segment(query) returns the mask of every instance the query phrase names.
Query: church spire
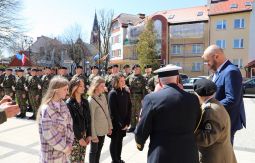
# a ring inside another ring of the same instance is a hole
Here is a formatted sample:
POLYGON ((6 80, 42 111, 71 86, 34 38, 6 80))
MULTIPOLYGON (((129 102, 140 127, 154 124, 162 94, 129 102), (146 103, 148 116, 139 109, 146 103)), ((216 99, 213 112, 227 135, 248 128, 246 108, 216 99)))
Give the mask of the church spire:
POLYGON ((97 48, 99 48, 99 44, 100 34, 99 26, 97 18, 97 14, 95 11, 95 15, 92 29, 91 33, 90 44, 92 44, 97 48))

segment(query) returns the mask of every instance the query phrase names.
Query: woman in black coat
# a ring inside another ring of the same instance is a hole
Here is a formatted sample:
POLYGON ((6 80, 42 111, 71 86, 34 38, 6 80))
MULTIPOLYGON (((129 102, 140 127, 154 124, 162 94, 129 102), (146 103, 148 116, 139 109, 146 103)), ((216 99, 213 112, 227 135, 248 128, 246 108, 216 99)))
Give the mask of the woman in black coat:
POLYGON ((131 111, 131 103, 130 96, 129 92, 125 89, 125 79, 124 75, 120 74, 116 74, 118 75, 113 76, 112 82, 112 86, 113 88, 108 95, 109 108, 110 108, 111 115, 113 127, 111 138, 110 148, 110 152, 112 159, 112 163, 123 163, 125 162, 121 159, 121 155, 122 147, 123 137, 126 136, 126 131, 129 125, 130 125, 131 111))
POLYGON ((86 150, 86 147, 89 143, 91 139, 91 122, 90 111, 88 102, 83 96, 85 89, 84 83, 82 78, 76 77, 70 81, 70 85, 69 89, 70 93, 70 97, 66 102, 72 117, 73 121, 73 129, 75 137, 73 145, 73 148, 70 159, 71 162, 80 162, 84 163, 86 150))

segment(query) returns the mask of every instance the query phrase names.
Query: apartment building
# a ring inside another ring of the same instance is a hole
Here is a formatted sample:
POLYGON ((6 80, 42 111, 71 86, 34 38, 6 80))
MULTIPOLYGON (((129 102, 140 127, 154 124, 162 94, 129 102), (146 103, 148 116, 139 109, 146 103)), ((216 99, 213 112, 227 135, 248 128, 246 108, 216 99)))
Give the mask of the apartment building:
POLYGON ((223 49, 228 59, 233 63, 238 66, 243 76, 249 76, 250 72, 252 71, 252 67, 243 68, 255 59, 255 48, 254 44, 255 40, 255 18, 253 0, 212 0, 209 4, 209 13, 208 13, 210 21, 210 44, 216 44, 223 49))

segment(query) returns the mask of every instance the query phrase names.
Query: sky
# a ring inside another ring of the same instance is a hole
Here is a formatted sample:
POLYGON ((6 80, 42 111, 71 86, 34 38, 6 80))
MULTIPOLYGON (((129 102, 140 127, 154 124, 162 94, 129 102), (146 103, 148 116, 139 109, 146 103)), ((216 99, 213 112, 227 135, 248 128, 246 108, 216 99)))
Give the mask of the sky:
POLYGON ((80 25, 82 29, 82 35, 86 42, 89 42, 95 11, 99 11, 101 9, 109 10, 113 10, 116 17, 119 13, 126 13, 133 14, 144 13, 148 15, 158 11, 179 8, 185 8, 189 7, 206 5, 207 0, 178 0, 180 1, 172 0, 128 0, 124 1, 118 0, 22 0, 22 9, 20 15, 24 21, 25 26, 27 30, 26 35, 34 38, 35 41, 37 37, 44 35, 50 37, 57 37, 64 34, 66 31, 76 24, 80 25))

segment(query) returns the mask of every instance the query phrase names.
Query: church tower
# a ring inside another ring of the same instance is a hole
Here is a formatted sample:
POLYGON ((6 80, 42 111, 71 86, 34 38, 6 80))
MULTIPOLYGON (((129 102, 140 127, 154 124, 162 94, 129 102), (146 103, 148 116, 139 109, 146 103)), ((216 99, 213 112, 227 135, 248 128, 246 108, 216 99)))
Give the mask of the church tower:
POLYGON ((99 45, 100 39, 99 41, 100 37, 100 31, 98 22, 97 17, 96 11, 95 14, 93 25, 92 32, 91 30, 90 44, 93 45, 98 49, 99 49, 99 45))

